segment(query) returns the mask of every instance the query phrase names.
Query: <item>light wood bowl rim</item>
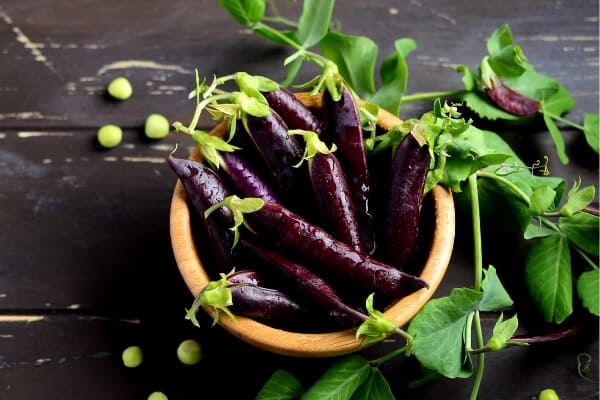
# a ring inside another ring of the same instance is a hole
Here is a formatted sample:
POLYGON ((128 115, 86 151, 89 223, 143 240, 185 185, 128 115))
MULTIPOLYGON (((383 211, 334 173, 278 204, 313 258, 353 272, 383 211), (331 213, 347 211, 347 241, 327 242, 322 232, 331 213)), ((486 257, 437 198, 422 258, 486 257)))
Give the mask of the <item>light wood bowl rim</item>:
MULTIPOLYGON (((252 345, 267 351, 288 356, 311 358, 340 356, 360 350, 360 340, 356 339, 354 329, 323 333, 297 333, 274 328, 246 317, 236 317, 235 321, 225 316, 220 319, 219 324, 231 334, 252 345)), ((435 217, 432 245, 420 276, 429 284, 429 288, 423 288, 395 302, 383 313, 399 327, 406 325, 428 300, 432 297, 442 280, 448 267, 453 249, 455 234, 455 212, 452 193, 446 188, 438 184, 432 191, 435 217)), ((201 262, 194 238, 186 194, 181 182, 177 180, 173 193, 170 208, 170 234, 173 253, 182 278, 193 296, 197 296, 210 280, 201 262)), ((390 129, 401 122, 399 118, 381 108, 378 117, 378 125, 385 129, 390 129)), ((300 93, 296 94, 308 107, 320 107, 320 97, 300 93)), ((221 122, 210 133, 222 135, 225 131, 225 127, 221 122)), ((203 308, 212 318, 215 312, 210 308, 203 308)), ((190 158, 199 159, 198 151, 193 151, 190 158)))

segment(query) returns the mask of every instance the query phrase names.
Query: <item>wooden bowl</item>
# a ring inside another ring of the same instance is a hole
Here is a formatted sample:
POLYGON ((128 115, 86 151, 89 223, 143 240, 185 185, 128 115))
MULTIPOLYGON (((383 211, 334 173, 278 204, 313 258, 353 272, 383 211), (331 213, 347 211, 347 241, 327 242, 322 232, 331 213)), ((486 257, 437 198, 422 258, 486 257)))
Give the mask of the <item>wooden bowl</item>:
MULTIPOLYGON (((329 357, 352 353, 360 349, 360 340, 355 339, 355 329, 324 333, 298 333, 275 328, 245 317, 236 317, 235 321, 223 315, 219 323, 223 328, 235 336, 252 345, 265 350, 283 355, 308 358, 329 357)), ((455 218, 453 198, 449 190, 439 185, 431 191, 434 216, 431 246, 427 255, 420 277, 429 283, 429 288, 424 288, 396 301, 385 310, 384 314, 397 325, 401 327, 408 323, 411 319, 432 296, 440 284, 449 263, 453 247, 455 232, 455 218)), ((210 279, 202 264, 194 237, 190 213, 196 210, 188 206, 185 190, 181 182, 177 181, 173 193, 170 212, 170 231, 173 253, 180 272, 187 286, 194 297, 198 295, 210 279)), ((378 116, 378 125, 386 131, 401 122, 396 116, 381 109, 378 116)), ((320 97, 300 93, 296 95, 309 107, 320 107, 320 97)), ((223 135, 226 129, 222 122, 213 129, 212 134, 223 135)), ((199 153, 195 150, 189 158, 200 159, 199 153)), ((203 309, 213 318, 215 312, 210 308, 203 309)))

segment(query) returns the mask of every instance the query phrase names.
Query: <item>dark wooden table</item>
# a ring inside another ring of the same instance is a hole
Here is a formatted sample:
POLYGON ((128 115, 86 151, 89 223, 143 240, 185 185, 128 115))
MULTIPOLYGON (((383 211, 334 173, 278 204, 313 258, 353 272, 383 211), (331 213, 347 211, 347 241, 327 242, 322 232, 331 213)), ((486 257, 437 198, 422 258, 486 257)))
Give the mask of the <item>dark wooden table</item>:
MULTIPOLYGON (((187 100, 195 67, 204 75, 220 75, 241 70, 283 79, 282 59, 290 52, 241 29, 213 0, 127 1, 4 0, 0 2, 0 399, 144 399, 153 390, 161 390, 172 399, 202 398, 219 390, 224 398, 251 399, 276 368, 288 368, 308 385, 332 360, 292 359, 259 351, 205 321, 199 330, 182 317, 192 299, 175 266, 169 238, 169 203, 175 179, 164 160, 175 145, 190 149, 193 143, 175 134, 158 143, 143 139, 142 125, 148 113, 160 112, 171 120, 189 121, 193 104, 187 100), (178 343, 187 338, 195 338, 204 346, 204 362, 192 367, 181 366, 174 353, 178 343), (107 122, 124 127, 124 142, 115 149, 101 151, 95 143, 96 129, 107 122), (134 96, 126 102, 111 102, 104 93, 108 81, 123 74, 134 84, 134 96), (121 362, 121 350, 134 343, 145 348, 145 362, 137 369, 126 369, 121 362)), ((531 63, 542 73, 556 78, 572 93, 578 104, 569 117, 578 122, 586 112, 598 111, 598 1, 581 0, 565 1, 374 1, 356 2, 345 0, 337 3, 334 13, 345 33, 368 35, 380 46, 381 55, 391 52, 394 38, 412 37, 419 47, 409 58, 409 92, 458 89, 461 77, 452 70, 457 63, 476 67, 485 51, 485 40, 495 28, 507 22, 531 63)), ((488 356, 480 399, 532 399, 543 387, 554 387, 563 399, 597 399, 598 386, 577 376, 577 354, 592 354, 591 374, 597 376, 599 355, 596 319, 582 332, 564 341, 504 351, 488 356)), ((598 182, 598 156, 586 151, 576 130, 563 130, 571 164, 562 166, 542 125, 531 131, 508 125, 497 126, 528 163, 550 154, 550 172, 571 182, 580 175, 585 185, 598 182)), ((472 379, 439 379, 413 391, 405 385, 418 374, 413 363, 400 358, 382 369, 400 399, 468 398, 472 379)), ((471 286, 471 257, 467 224, 459 221, 456 246, 448 274, 438 294, 448 294, 452 287, 471 286)), ((497 267, 522 265, 523 259, 500 248, 502 239, 487 241, 486 252, 497 267)), ((429 104, 416 104, 404 108, 402 117, 418 116, 429 104)), ((204 117, 200 125, 207 129, 212 122, 204 117)))

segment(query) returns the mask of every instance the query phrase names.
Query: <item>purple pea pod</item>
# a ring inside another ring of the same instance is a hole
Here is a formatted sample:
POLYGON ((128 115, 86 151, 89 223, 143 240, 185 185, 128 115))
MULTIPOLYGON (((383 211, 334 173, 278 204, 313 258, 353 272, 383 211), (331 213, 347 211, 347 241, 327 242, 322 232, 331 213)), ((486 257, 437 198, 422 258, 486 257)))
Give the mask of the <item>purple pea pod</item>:
POLYGON ((342 320, 345 322, 352 321, 357 325, 369 318, 367 316, 344 303, 332 287, 322 278, 303 265, 287 257, 263 247, 261 247, 245 242, 246 247, 253 251, 257 256, 270 265, 276 268, 302 295, 318 304, 330 312, 336 312, 343 316, 342 320))
POLYGON ((366 247, 370 255, 375 250, 374 229, 373 219, 369 207, 369 195, 370 187, 367 161, 360 119, 355 99, 346 87, 342 86, 340 99, 335 101, 327 89, 323 94, 323 111, 326 117, 327 134, 336 145, 339 150, 338 158, 347 177, 357 215, 366 247))
POLYGON ((428 286, 427 282, 417 276, 409 274, 370 257, 335 239, 325 230, 313 224, 279 204, 265 202, 259 207, 254 207, 256 202, 252 198, 240 199, 235 196, 229 196, 222 204, 244 219, 249 228, 258 236, 259 240, 269 241, 303 260, 313 268, 321 268, 326 273, 352 285, 358 290, 366 290, 383 294, 392 298, 400 298, 417 290, 428 286), (245 200, 252 200, 252 210, 246 212, 235 207, 246 206, 245 200))
POLYGON ((400 267, 408 265, 417 245, 426 178, 429 170, 430 160, 429 147, 425 144, 421 145, 412 134, 408 134, 400 143, 393 157, 388 182, 388 192, 383 213, 385 220, 381 243, 384 261, 393 266, 400 267))
POLYGON ((343 168, 334 153, 336 146, 329 148, 319 138, 317 133, 311 131, 291 130, 290 135, 301 135, 306 143, 305 155, 304 159, 308 161, 308 169, 314 195, 316 199, 317 207, 327 229, 334 237, 361 252, 367 252, 358 220, 353 198, 343 168))
POLYGON ((258 151, 262 156, 273 174, 282 192, 287 195, 291 195, 300 187, 304 178, 302 175, 305 171, 293 167, 302 159, 303 153, 303 148, 297 138, 288 135, 288 127, 280 116, 271 109, 271 114, 266 117, 256 117, 248 115, 247 120, 248 133, 258 151))
POLYGON ((232 260, 236 257, 232 248, 233 236, 228 228, 232 224, 233 215, 229 209, 221 207, 205 219, 204 212, 215 204, 221 202, 231 193, 219 176, 210 168, 203 163, 187 159, 176 158, 170 155, 168 159, 168 164, 182 183, 188 198, 200 216, 205 228, 213 259, 218 270, 223 272, 231 269, 232 260))
POLYGON ((512 114, 521 116, 532 115, 540 111, 540 102, 536 100, 518 93, 507 86, 501 81, 497 80, 493 87, 485 88, 485 91, 492 101, 501 108, 512 114))
POLYGON ((321 134, 321 123, 312 111, 307 107, 290 91, 284 87, 279 86, 279 89, 262 93, 272 109, 280 115, 290 129, 297 129, 316 132, 317 134, 321 134))
POLYGON ((317 303, 304 301, 297 296, 292 296, 282 289, 273 287, 263 279, 263 274, 255 270, 246 269, 227 274, 233 304, 229 308, 233 314, 255 319, 277 327, 299 331, 319 331, 325 329, 331 329, 348 328, 357 325, 357 322, 362 322, 362 318, 357 321, 357 316, 342 310, 341 308, 322 308, 316 307, 317 303))
POLYGON ((497 106, 510 113, 515 115, 522 116, 531 115, 540 111, 540 102, 515 91, 506 85, 496 73, 490 63, 488 56, 480 63, 481 83, 482 88, 488 96, 497 106))
POLYGON ((263 175, 261 175, 257 168, 248 161, 238 150, 234 152, 222 152, 220 155, 220 166, 236 187, 239 190, 247 197, 257 197, 269 202, 279 203, 280 199, 278 195, 263 175))

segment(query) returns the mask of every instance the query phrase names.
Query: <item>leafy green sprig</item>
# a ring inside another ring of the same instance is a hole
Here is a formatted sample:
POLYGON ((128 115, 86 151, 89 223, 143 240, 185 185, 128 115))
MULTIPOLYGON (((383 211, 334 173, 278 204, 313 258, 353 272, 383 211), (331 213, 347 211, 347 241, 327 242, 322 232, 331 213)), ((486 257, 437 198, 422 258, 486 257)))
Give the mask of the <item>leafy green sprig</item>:
POLYGON ((241 120, 243 125, 247 128, 246 118, 248 114, 257 117, 265 117, 270 115, 270 106, 262 93, 279 89, 279 84, 272 80, 262 76, 249 74, 245 72, 240 72, 220 77, 214 77, 209 86, 206 82, 206 78, 200 79, 198 69, 195 73, 196 88, 188 96, 196 99, 196 106, 190 123, 186 126, 179 122, 174 123, 174 128, 178 131, 193 134, 203 111, 207 110, 215 120, 226 120, 229 127, 228 141, 232 139, 236 131, 237 121, 241 120), (227 91, 219 88, 231 81, 235 81, 239 89, 235 91, 227 91))

